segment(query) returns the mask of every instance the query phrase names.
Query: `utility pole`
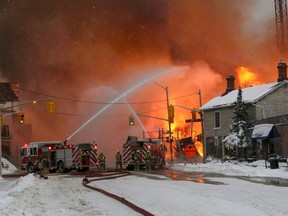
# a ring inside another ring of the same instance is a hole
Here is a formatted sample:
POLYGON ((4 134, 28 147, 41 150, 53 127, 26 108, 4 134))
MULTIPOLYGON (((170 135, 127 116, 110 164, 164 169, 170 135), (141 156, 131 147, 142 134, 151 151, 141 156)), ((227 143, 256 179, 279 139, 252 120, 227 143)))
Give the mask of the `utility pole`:
MULTIPOLYGON (((204 137, 204 124, 203 119, 204 121, 203 115, 203 111, 200 111, 199 114, 200 114, 201 124, 202 135, 203 151, 203 163, 205 163, 206 157, 206 143, 204 137)), ((201 90, 200 88, 198 93, 199 95, 199 104, 201 108, 202 106, 202 99, 201 90)))
MULTIPOLYGON (((195 119, 194 122, 201 122, 202 137, 203 149, 203 163, 205 163, 206 153, 206 146, 204 138, 204 124, 203 120, 204 120, 203 116, 203 112, 201 110, 193 108, 191 108, 179 105, 175 105, 173 106, 184 108, 184 109, 191 110, 192 116, 193 116, 193 111, 194 112, 195 112, 199 113, 200 117, 200 119, 195 119)), ((201 108, 202 106, 202 97, 200 88, 198 92, 199 98, 199 104, 201 108)), ((191 120, 186 120, 186 123, 191 122, 193 121, 193 117, 192 118, 191 120)), ((191 133, 191 140, 192 138, 192 131, 191 133)))
POLYGON ((167 85, 166 87, 164 87, 159 84, 155 82, 154 83, 160 87, 165 90, 166 94, 167 107, 168 123, 168 129, 169 137, 170 151, 171 159, 171 163, 173 163, 173 149, 171 135, 172 134, 171 131, 171 124, 169 116, 169 100, 168 89, 167 85))
POLYGON ((171 163, 173 163, 173 149, 171 135, 171 124, 169 116, 169 99, 168 92, 168 88, 166 85, 166 95, 167 105, 168 121, 169 139, 170 149, 171 159, 171 163))

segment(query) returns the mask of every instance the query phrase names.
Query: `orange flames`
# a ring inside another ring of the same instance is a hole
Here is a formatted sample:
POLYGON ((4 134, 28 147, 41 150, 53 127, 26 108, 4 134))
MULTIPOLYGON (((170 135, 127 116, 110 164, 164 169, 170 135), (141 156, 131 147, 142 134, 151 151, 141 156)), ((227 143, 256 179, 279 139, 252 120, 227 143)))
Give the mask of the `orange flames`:
POLYGON ((262 84, 261 82, 257 80, 257 75, 250 70, 249 68, 243 67, 238 67, 236 70, 236 71, 238 75, 239 84, 241 87, 242 89, 243 87, 256 86, 262 84))

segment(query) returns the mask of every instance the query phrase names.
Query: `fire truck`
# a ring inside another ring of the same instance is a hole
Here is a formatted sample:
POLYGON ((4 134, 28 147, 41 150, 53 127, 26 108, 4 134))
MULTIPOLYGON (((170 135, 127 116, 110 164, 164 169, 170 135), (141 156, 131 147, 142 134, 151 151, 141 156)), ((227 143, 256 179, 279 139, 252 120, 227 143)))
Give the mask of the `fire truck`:
POLYGON ((21 169, 27 169, 29 173, 36 172, 40 170, 49 170, 52 174, 58 170, 61 174, 67 172, 73 169, 80 171, 87 171, 91 167, 98 167, 97 158, 97 145, 89 143, 83 143, 71 145, 65 145, 58 141, 49 141, 45 142, 32 142, 28 145, 24 145, 21 149, 21 169))
POLYGON ((138 139, 137 137, 133 136, 128 136, 126 143, 123 146, 123 161, 124 167, 128 170, 134 169, 134 157, 137 150, 139 150, 140 154, 140 169, 144 169, 145 167, 145 160, 147 153, 147 151, 150 151, 152 159, 152 167, 153 169, 158 168, 163 168, 164 165, 165 167, 165 155, 167 151, 167 149, 165 145, 161 139, 138 139))

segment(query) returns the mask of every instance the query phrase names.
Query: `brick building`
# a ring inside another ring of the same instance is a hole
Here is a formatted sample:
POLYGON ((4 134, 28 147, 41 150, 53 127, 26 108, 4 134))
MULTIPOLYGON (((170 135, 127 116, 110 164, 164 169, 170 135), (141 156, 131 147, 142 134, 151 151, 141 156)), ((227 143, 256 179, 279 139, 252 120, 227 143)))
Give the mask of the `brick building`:
POLYGON ((20 161, 20 149, 23 144, 31 141, 32 133, 32 126, 25 124, 19 124, 19 119, 18 113, 20 112, 21 108, 17 94, 17 83, 13 82, 0 82, 0 101, 1 107, 0 105, 1 119, 1 153, 3 157, 7 159, 16 166, 18 166, 20 161))

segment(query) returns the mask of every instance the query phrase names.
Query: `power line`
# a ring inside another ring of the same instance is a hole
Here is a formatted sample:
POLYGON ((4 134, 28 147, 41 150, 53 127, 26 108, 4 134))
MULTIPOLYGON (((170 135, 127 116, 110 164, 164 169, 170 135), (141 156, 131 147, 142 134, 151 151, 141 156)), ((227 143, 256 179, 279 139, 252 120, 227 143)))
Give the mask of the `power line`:
MULTIPOLYGON (((55 112, 56 115, 60 115, 81 117, 82 116, 89 117, 88 115, 78 114, 69 113, 61 112, 55 112)), ((160 109, 145 111, 147 112, 136 113, 137 115, 149 113, 168 109, 166 107, 164 108, 158 108, 160 109)), ((25 104, 21 106, 24 106, 31 109, 36 109, 37 111, 46 112, 44 109, 37 108, 33 106, 25 105, 25 104)), ((127 115, 129 114, 125 114, 121 115, 107 115, 103 117, 126 117, 130 115, 131 114, 127 115)))
MULTIPOLYGON (((151 101, 141 102, 117 102, 113 103, 109 102, 89 101, 76 99, 67 98, 63 97, 55 96, 39 92, 35 91, 29 90, 19 87, 19 89, 24 91, 27 92, 44 96, 58 99, 63 100, 75 102, 85 103, 100 104, 104 105, 109 104, 116 105, 139 104, 146 104, 153 103, 166 102, 166 100, 151 101)), ((186 95, 181 96, 169 99, 171 100, 175 99, 174 100, 186 97, 193 95, 198 94, 198 91, 197 93, 193 93, 186 95)))

